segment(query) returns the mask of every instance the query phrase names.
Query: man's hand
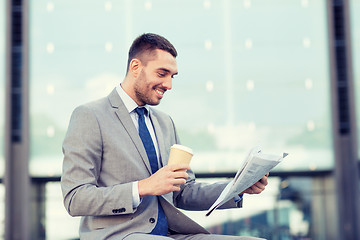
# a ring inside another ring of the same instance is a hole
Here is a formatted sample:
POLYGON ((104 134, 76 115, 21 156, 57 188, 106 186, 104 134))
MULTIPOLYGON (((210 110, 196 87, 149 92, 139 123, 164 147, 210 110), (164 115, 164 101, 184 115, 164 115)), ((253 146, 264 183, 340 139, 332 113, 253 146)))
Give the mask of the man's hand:
POLYGON ((186 170, 190 168, 188 164, 176 164, 168 166, 170 165, 165 166, 160 169, 155 173, 148 178, 138 181, 139 193, 140 197, 143 197, 147 195, 162 195, 171 192, 180 190, 180 185, 185 184, 188 177, 186 170))
POLYGON ((259 194, 263 191, 264 191, 267 184, 268 184, 267 179, 269 175, 269 173, 268 173, 257 182, 247 189, 240 194, 246 193, 249 194, 259 194))

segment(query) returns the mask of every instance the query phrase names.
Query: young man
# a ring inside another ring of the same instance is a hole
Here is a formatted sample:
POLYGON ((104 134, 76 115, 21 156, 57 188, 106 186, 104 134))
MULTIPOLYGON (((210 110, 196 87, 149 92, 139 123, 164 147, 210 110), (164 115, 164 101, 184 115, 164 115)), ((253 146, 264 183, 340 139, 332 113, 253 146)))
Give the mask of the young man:
MULTIPOLYGON (((240 239, 254 239, 247 237, 221 236, 211 234, 177 209, 196 210, 207 210, 217 198, 227 183, 205 184, 195 182, 195 176, 187 164, 167 166, 170 147, 180 142, 172 119, 167 115, 149 106, 159 104, 165 93, 172 88, 172 79, 177 73, 176 50, 168 40, 156 34, 143 34, 134 41, 129 51, 127 73, 123 82, 112 91, 108 97, 80 106, 74 110, 63 145, 64 160, 61 183, 65 207, 71 216, 82 216, 80 230, 80 239, 240 239)), ((267 175, 244 192, 251 194, 257 194, 262 192, 267 184, 267 175)), ((237 208, 242 206, 242 193, 238 199, 232 200, 222 206, 222 208, 237 208)))

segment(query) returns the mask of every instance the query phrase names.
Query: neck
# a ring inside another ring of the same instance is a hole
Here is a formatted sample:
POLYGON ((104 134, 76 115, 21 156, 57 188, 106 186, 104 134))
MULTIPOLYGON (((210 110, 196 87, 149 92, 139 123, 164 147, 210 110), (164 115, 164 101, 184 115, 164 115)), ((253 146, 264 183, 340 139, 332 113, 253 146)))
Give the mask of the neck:
POLYGON ((127 77, 129 76, 126 76, 122 83, 121 82, 120 86, 129 97, 130 97, 136 102, 138 106, 143 106, 146 104, 139 103, 136 99, 134 89, 131 83, 133 82, 135 82, 127 77))

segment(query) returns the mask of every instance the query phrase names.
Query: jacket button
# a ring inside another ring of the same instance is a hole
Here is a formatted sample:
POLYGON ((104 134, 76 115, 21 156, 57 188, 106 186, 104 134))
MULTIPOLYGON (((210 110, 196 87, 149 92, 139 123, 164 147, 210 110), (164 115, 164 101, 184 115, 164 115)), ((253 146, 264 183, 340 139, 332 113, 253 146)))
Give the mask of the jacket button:
POLYGON ((150 218, 149 221, 151 223, 155 223, 155 219, 154 218, 150 218))
POLYGON ((127 210, 124 208, 119 209, 120 212, 125 212, 127 210))

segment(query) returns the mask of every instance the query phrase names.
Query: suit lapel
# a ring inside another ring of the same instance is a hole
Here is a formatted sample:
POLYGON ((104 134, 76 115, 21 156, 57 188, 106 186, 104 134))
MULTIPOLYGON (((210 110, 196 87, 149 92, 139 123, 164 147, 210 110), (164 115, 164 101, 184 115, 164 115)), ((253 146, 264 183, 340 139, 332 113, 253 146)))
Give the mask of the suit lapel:
POLYGON ((136 129, 127 109, 118 94, 115 88, 110 94, 108 97, 111 105, 114 109, 117 116, 124 128, 125 129, 132 140, 140 155, 150 174, 151 174, 151 168, 145 149, 143 145, 140 137, 136 129))

